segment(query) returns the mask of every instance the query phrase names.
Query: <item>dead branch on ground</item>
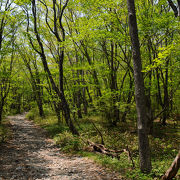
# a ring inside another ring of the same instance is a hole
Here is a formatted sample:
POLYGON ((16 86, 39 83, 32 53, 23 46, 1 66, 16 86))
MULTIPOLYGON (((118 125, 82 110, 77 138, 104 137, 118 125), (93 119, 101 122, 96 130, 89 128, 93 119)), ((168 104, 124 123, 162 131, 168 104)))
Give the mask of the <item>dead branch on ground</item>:
POLYGON ((114 158, 120 159, 120 154, 124 152, 127 154, 128 158, 128 160, 132 162, 132 167, 134 168, 135 166, 131 153, 127 145, 126 149, 118 150, 114 150, 105 148, 105 146, 104 145, 95 143, 89 140, 88 139, 88 143, 93 149, 93 151, 101 153, 111 157, 114 158))

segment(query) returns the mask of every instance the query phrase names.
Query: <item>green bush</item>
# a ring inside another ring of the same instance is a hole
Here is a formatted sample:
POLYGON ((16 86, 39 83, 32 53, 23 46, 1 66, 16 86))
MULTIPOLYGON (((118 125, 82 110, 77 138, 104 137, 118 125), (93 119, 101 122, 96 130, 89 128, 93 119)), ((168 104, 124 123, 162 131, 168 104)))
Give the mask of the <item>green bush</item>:
POLYGON ((26 115, 26 118, 29 120, 34 120, 37 115, 38 117, 38 110, 35 108, 31 109, 26 115))
POLYGON ((69 132, 68 131, 64 131, 64 132, 57 135, 54 139, 57 145, 59 145, 62 151, 66 152, 79 151, 82 147, 79 137, 73 135, 69 132))
POLYGON ((29 120, 34 120, 35 116, 33 112, 29 112, 26 114, 26 118, 29 120))
POLYGON ((11 131, 9 127, 9 123, 8 125, 9 121, 8 123, 7 119, 3 119, 2 124, 0 124, 0 144, 2 142, 6 142, 11 135, 11 131))

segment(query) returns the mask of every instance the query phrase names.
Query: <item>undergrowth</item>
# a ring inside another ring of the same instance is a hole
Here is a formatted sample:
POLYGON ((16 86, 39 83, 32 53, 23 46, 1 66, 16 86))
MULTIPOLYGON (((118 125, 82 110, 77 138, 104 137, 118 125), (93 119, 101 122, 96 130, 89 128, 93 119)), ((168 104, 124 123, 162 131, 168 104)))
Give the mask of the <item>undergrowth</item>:
POLYGON ((11 135, 11 131, 9 127, 10 125, 8 120, 4 118, 3 119, 0 125, 0 143, 5 142, 6 142, 11 135))
MULTIPOLYGON (((93 159, 96 162, 115 171, 120 172, 124 179, 147 180, 160 179, 161 177, 169 167, 174 159, 179 149, 180 129, 178 124, 174 125, 170 120, 167 125, 168 126, 162 127, 159 122, 154 122, 154 132, 153 136, 149 136, 151 151, 152 166, 153 166, 152 172, 149 175, 141 173, 139 169, 138 142, 138 141, 135 123, 131 121, 124 123, 119 123, 117 127, 111 127, 99 116, 91 116, 80 119, 76 125, 81 136, 80 137, 74 136, 70 133, 67 127, 64 122, 59 125, 56 116, 51 113, 50 117, 48 115, 43 119, 38 117, 37 110, 33 110, 28 113, 26 117, 32 120, 48 131, 49 136, 55 140, 56 144, 58 144, 61 150, 67 153, 73 153, 93 159), (101 143, 101 137, 96 128, 101 132, 105 143, 105 147, 110 149, 117 150, 121 150, 128 147, 132 155, 135 168, 132 167, 132 162, 128 160, 128 157, 126 153, 120 153, 120 159, 114 158, 109 157, 98 153, 91 152, 91 149, 88 147, 87 140, 90 140, 96 143, 101 143), (94 122, 96 129, 93 124, 94 122)), ((176 179, 180 179, 180 171, 175 178, 176 179)))

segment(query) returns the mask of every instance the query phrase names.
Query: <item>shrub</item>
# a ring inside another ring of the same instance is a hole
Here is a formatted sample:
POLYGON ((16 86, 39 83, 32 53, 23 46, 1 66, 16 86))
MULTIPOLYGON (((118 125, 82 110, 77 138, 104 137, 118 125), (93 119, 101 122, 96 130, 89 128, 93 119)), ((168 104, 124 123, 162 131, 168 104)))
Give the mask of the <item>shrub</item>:
POLYGON ((59 145, 62 151, 66 152, 79 151, 81 148, 82 147, 81 144, 79 137, 73 135, 69 132, 68 131, 64 131, 64 132, 57 135, 54 139, 57 145, 59 145))
POLYGON ((38 112, 36 108, 31 109, 26 115, 26 118, 29 120, 34 120, 35 118, 38 114, 38 112))

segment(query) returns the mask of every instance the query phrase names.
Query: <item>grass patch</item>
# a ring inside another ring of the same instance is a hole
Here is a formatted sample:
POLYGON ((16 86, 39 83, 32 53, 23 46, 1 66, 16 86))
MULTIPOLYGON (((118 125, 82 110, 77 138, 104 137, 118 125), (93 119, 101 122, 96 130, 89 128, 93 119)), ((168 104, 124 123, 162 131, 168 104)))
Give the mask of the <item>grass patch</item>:
POLYGON ((51 113, 48 115, 47 111, 46 114, 46 116, 44 118, 40 117, 39 118, 38 111, 37 109, 32 109, 31 111, 26 114, 26 118, 30 120, 32 120, 38 125, 46 130, 49 136, 49 137, 54 138, 58 134, 68 130, 68 127, 63 124, 58 124, 58 120, 56 116, 55 115, 51 113))
MULTIPOLYGON (((136 129, 136 123, 131 121, 124 123, 119 123, 117 127, 111 127, 99 116, 91 116, 83 118, 78 120, 78 125, 76 124, 77 129, 81 135, 80 137, 74 136, 69 132, 67 126, 63 124, 58 124, 57 118, 51 114, 51 115, 43 119, 35 115, 34 121, 46 130, 59 146, 62 151, 70 153, 75 153, 82 156, 87 157, 102 165, 120 173, 125 179, 146 180, 152 180, 159 179, 169 167, 174 159, 179 149, 179 142, 180 136, 179 129, 179 125, 174 126, 174 125, 170 120, 167 126, 163 127, 157 122, 154 123, 154 136, 149 136, 151 149, 152 161, 153 170, 152 170, 151 174, 147 175, 140 172, 139 167, 138 142, 137 134, 136 129), (101 137, 96 129, 97 128, 102 133, 106 148, 117 150, 122 150, 128 146, 129 149, 132 154, 133 160, 135 164, 135 168, 133 170, 131 161, 129 161, 126 153, 122 153, 119 160, 115 158, 108 157, 98 153, 90 152, 87 144, 87 140, 90 140, 96 143, 101 143, 101 137), (96 128, 94 126, 92 122, 95 124, 96 128)), ((180 179, 180 173, 179 171, 176 179, 180 179)))

